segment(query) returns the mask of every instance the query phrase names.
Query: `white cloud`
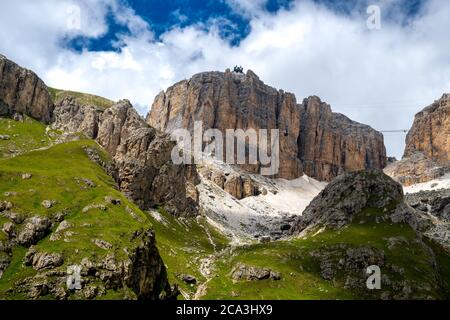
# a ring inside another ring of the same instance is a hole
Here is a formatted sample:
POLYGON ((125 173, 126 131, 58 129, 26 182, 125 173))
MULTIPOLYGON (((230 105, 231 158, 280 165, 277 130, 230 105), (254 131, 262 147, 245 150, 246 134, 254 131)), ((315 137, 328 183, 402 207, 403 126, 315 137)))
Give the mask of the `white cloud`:
MULTIPOLYGON (((231 0, 234 8, 251 19, 251 33, 239 46, 233 47, 220 37, 220 26, 228 21, 211 20, 204 24, 172 29, 156 40, 148 24, 132 10, 112 0, 81 3, 83 22, 76 34, 91 37, 101 36, 107 29, 105 18, 109 9, 118 22, 129 26, 132 35, 122 35, 119 42, 122 49, 117 52, 75 52, 60 46, 64 37, 74 36, 73 31, 66 29, 67 19, 65 8, 71 1, 45 1, 25 1, 15 4, 0 3, 0 52, 23 65, 32 68, 51 86, 96 93, 113 99, 129 98, 144 114, 159 91, 195 73, 208 70, 220 70, 240 64, 255 71, 267 84, 296 93, 298 101, 314 93, 330 104, 335 111, 341 112, 358 121, 369 124, 378 129, 408 129, 412 123, 414 114, 445 92, 450 92, 450 44, 446 33, 450 28, 450 21, 447 16, 450 11, 450 2, 442 0, 430 0, 420 15, 408 24, 383 21, 381 30, 371 31, 366 28, 366 17, 356 12, 350 16, 339 15, 323 7, 307 1, 298 2, 291 8, 271 15, 261 9, 266 1, 231 0)), ((385 134, 389 154, 400 156, 403 150, 404 135, 385 134)), ((404 18, 390 0, 381 1, 381 8, 403 22, 404 18)))

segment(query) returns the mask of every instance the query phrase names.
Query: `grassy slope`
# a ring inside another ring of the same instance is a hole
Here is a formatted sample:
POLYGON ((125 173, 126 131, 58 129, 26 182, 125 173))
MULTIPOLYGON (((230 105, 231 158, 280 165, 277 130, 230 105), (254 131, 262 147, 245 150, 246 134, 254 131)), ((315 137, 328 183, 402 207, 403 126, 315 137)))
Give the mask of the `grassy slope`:
POLYGON ((54 88, 48 88, 53 101, 56 103, 64 98, 68 96, 75 97, 80 104, 85 104, 94 105, 101 108, 105 109, 111 107, 114 103, 114 101, 95 95, 84 93, 72 91, 63 90, 54 88))
POLYGON ((52 130, 47 133, 45 126, 35 120, 26 117, 24 122, 13 121, 12 119, 0 118, 0 135, 5 135, 10 136, 10 140, 0 140, 0 158, 10 157, 19 154, 40 148, 44 148, 51 145, 57 133, 56 131, 52 130))
POLYGON ((228 241, 226 237, 221 234, 202 219, 189 218, 187 219, 176 219, 159 209, 163 222, 151 217, 150 218, 156 234, 158 248, 168 271, 170 283, 177 283, 180 289, 192 296, 196 291, 198 285, 206 280, 201 274, 199 270, 201 260, 209 256, 226 248, 228 241), (197 285, 188 285, 181 280, 182 275, 193 275, 198 281, 197 285), (210 237, 206 236, 209 232, 210 237))
MULTIPOLYGON (((50 241, 49 236, 40 241, 35 247, 39 250, 63 253, 66 265, 80 262, 83 257, 101 257, 106 255, 106 251, 92 243, 92 239, 103 239, 113 244, 117 258, 124 254, 123 248, 131 243, 130 236, 132 231, 150 227, 151 224, 144 213, 126 199, 121 193, 114 189, 114 181, 104 172, 101 167, 89 160, 83 148, 87 146, 94 148, 98 148, 95 142, 88 140, 81 140, 54 146, 47 150, 35 151, 10 159, 0 160, 0 201, 4 200, 11 201, 14 205, 14 211, 29 216, 41 215, 51 217, 60 212, 67 212, 66 220, 74 225, 70 230, 75 233, 70 238, 70 242, 60 241, 50 241), (109 204, 107 210, 92 209, 85 213, 81 212, 83 208, 92 204, 105 204, 104 196, 111 196, 122 200, 122 204, 117 206, 109 204), (46 210, 41 204, 43 200, 56 200, 57 204, 46 210), (75 177, 89 179, 95 183, 95 187, 89 187, 82 182, 77 182, 75 177), (132 209, 141 221, 134 220, 125 209, 126 205, 132 209), (32 173, 32 179, 22 180, 21 176, 23 172, 32 173), (16 195, 5 197, 4 192, 15 192, 16 195)), ((20 247, 16 247, 11 264, 6 270, 0 282, 0 298, 5 296, 5 290, 9 288, 11 283, 36 272, 29 267, 24 267, 21 262, 27 249, 20 247)), ((6 222, 6 218, 1 218, 0 223, 6 222)), ((5 236, 2 232, 0 238, 5 236)))
MULTIPOLYGON (((205 299, 372 299, 377 297, 372 290, 349 290, 345 288, 345 276, 338 274, 336 280, 330 281, 324 280, 320 275, 320 269, 319 262, 311 257, 310 253, 314 250, 330 247, 335 244, 345 244, 351 247, 363 246, 367 245, 385 251, 386 261, 404 269, 404 277, 418 282, 430 280, 436 273, 427 251, 417 241, 415 232, 408 226, 404 224, 382 223, 377 224, 369 219, 381 213, 373 209, 366 209, 364 223, 355 222, 350 226, 340 231, 325 231, 313 237, 263 244, 257 244, 246 247, 238 248, 230 255, 224 256, 217 265, 218 276, 211 281, 205 299), (267 267, 282 273, 282 279, 278 281, 266 280, 251 283, 241 282, 233 283, 230 277, 231 268, 238 262, 261 267, 267 267), (388 238, 402 236, 406 242, 393 248, 388 249, 388 238)), ((441 251, 439 257, 445 269, 440 272, 442 283, 450 283, 449 255, 441 251)), ((401 276, 390 270, 382 269, 390 279, 397 279, 401 276)), ((433 298, 446 298, 445 287, 444 291, 434 291, 433 298)))
MULTIPOLYGON (((124 246, 131 231, 152 225, 156 232, 157 244, 168 270, 170 282, 179 284, 182 291, 192 297, 199 286, 185 284, 180 279, 181 275, 188 274, 195 276, 200 284, 206 280, 199 272, 201 260, 216 253, 214 274, 202 299, 348 299, 372 298, 371 292, 350 291, 344 288, 344 278, 339 276, 334 282, 321 279, 319 262, 311 257, 310 252, 333 244, 344 243, 350 246, 368 245, 385 251, 387 261, 405 268, 405 277, 420 280, 435 274, 424 248, 417 243, 415 234, 407 225, 384 223, 376 224, 373 218, 382 213, 372 209, 367 209, 364 216, 344 230, 323 232, 313 237, 233 248, 227 247, 228 240, 202 219, 176 219, 159 209, 162 220, 140 210, 114 189, 114 182, 99 166, 89 160, 83 151, 84 146, 98 148, 94 141, 82 140, 54 146, 47 150, 35 151, 10 159, 0 160, 0 201, 5 200, 13 202, 15 211, 28 215, 51 215, 64 210, 70 213, 65 218, 75 226, 70 230, 76 232, 69 243, 61 241, 51 242, 48 237, 39 242, 38 250, 63 252, 67 263, 79 262, 85 256, 101 256, 106 253, 91 242, 91 238, 100 238, 109 241, 117 248, 124 246), (238 262, 269 268, 282 274, 281 281, 264 280, 255 282, 243 282, 233 283, 230 278, 231 269, 238 262), (93 203, 103 203, 106 195, 122 199, 122 206, 109 206, 106 212, 94 209, 82 214, 82 208, 93 203), (404 245, 389 250, 387 238, 401 236, 406 240, 404 245), (76 182, 75 177, 87 178, 93 181, 97 187, 89 188, 76 182), (57 204, 51 209, 45 209, 40 205, 43 199, 58 200, 57 204), (129 206, 141 218, 140 222, 130 218, 124 207, 129 206), (22 181, 21 174, 25 172, 32 173, 32 179, 22 181), (18 192, 16 196, 3 196, 6 191, 18 192)), ((11 264, 0 281, 0 298, 5 297, 5 292, 12 283, 36 272, 32 269, 21 264, 27 249, 16 247, 11 264)), ((30 144, 25 143, 24 152, 40 146, 34 143, 46 137, 44 125, 31 121, 16 129, 17 134, 6 144, 29 140, 30 144)), ((436 253, 436 258, 440 267, 440 275, 444 284, 450 284, 450 260, 449 255, 430 243, 436 253)), ((128 293, 108 292, 104 298, 119 299, 128 293)), ((443 297, 442 292, 436 292, 433 297, 443 297)), ((0 216, 0 225, 8 220, 0 216)), ((392 279, 399 276, 394 274, 388 274, 392 279)), ((0 240, 6 235, 0 232, 0 240)))
MULTIPOLYGON (((179 283, 182 290, 191 294, 195 292, 196 286, 187 285, 180 280, 180 274, 192 274, 200 281, 204 280, 198 269, 201 259, 223 248, 228 240, 203 221, 194 219, 177 220, 161 210, 165 223, 161 223, 146 212, 142 211, 128 200, 114 188, 114 181, 96 164, 89 160, 83 148, 87 146, 98 149, 106 159, 107 155, 103 153, 94 141, 85 139, 56 145, 46 150, 30 151, 37 147, 48 146, 51 141, 47 144, 40 144, 40 140, 49 139, 45 133, 45 126, 33 120, 22 123, 7 119, 0 119, 1 123, 7 123, 15 130, 1 131, 2 134, 11 134, 11 140, 0 141, 15 145, 23 142, 23 152, 29 152, 11 159, 4 157, 0 161, 0 201, 11 201, 14 205, 14 211, 29 216, 40 215, 52 217, 59 212, 69 212, 65 219, 75 226, 69 230, 75 233, 69 242, 49 240, 49 236, 39 242, 36 249, 51 252, 62 252, 65 257, 65 265, 79 263, 84 256, 105 256, 105 251, 94 245, 90 239, 98 238, 108 241, 118 248, 125 246, 132 231, 150 227, 153 224, 157 237, 157 244, 168 270, 170 283, 179 283), (108 211, 94 209, 82 214, 82 209, 90 204, 105 203, 104 196, 111 196, 122 200, 121 206, 108 205, 108 211), (57 200, 57 205, 46 210, 41 204, 43 200, 57 200), (85 178, 94 182, 96 186, 92 189, 74 178, 85 178), (125 209, 127 205, 140 217, 139 221, 134 220, 125 209), (22 180, 21 173, 32 173, 32 179, 22 180), (16 192, 13 196, 4 196, 5 192, 16 192), (206 231, 211 235, 210 240, 206 235, 206 231)), ((0 281, 0 298, 5 297, 5 292, 12 283, 36 273, 32 268, 23 266, 22 261, 27 249, 17 246, 10 265, 0 281)), ((107 298, 121 298, 120 293, 108 292, 107 298)), ((0 226, 10 220, 0 215, 0 226)), ((5 239, 6 235, 0 231, 0 240, 5 239)), ((123 252, 118 249, 117 256, 123 252)))

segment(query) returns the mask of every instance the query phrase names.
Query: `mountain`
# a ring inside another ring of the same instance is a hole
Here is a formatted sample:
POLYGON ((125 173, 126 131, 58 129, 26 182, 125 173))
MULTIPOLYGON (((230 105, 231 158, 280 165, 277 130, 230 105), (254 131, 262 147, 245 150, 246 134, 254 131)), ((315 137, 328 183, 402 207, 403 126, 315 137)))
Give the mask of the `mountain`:
MULTIPOLYGON (((340 114, 333 113, 328 105, 315 96, 305 99, 301 104, 297 104, 296 98, 293 94, 272 88, 261 81, 256 74, 249 70, 245 75, 228 71, 224 72, 206 72, 195 75, 190 79, 179 82, 157 96, 147 117, 147 121, 151 126, 169 133, 178 128, 187 128, 192 130, 195 121, 203 121, 203 129, 216 128, 223 132, 227 129, 280 129, 280 169, 277 177, 289 179, 299 178, 303 173, 316 179, 329 181, 340 173, 361 169, 382 168, 387 164, 382 134, 367 126, 355 122, 340 114)), ((259 172, 259 166, 245 165, 242 167, 255 173, 259 172)))
MULTIPOLYGON (((121 168, 126 167, 127 161, 133 161, 135 169, 138 161, 127 155, 126 149, 115 159, 111 159, 121 141, 131 141, 123 136, 114 135, 109 128, 99 123, 94 124, 111 155, 85 136, 51 129, 47 124, 61 118, 63 111, 55 106, 45 85, 35 74, 0 56, 0 105, 4 118, 0 118, 1 149, 0 170, 0 281, 0 299, 39 299, 47 296, 56 299, 90 299, 100 297, 122 299, 166 299, 177 295, 177 291, 169 285, 166 269, 155 243, 155 235, 148 215, 117 190, 113 178, 117 166, 117 176, 122 177, 121 168), (79 269, 84 284, 76 290, 69 290, 66 283, 71 270, 79 269)), ((111 107, 108 117, 131 115, 129 122, 124 116, 118 121, 110 120, 117 130, 127 131, 116 125, 139 124, 138 115, 124 102, 115 108, 111 107)), ((138 132, 150 142, 156 139, 154 129, 147 128, 143 119, 138 132)), ((133 184, 133 171, 129 170, 129 178, 133 184)), ((159 178, 158 173, 153 173, 153 177, 159 178)))
POLYGON ((50 123, 52 118, 53 104, 51 97, 44 83, 34 72, 20 67, 16 64, 0 54, 0 116, 10 116, 16 113, 22 113, 30 116, 45 123, 50 123))
POLYGON ((405 185, 409 185, 417 183, 426 182, 441 177, 450 171, 450 94, 444 94, 441 98, 415 115, 414 122, 406 137, 406 145, 404 154, 401 160, 390 165, 386 169, 386 173, 393 177, 405 185))
MULTIPOLYGON (((243 117, 235 117, 225 105, 222 117, 229 116, 237 121, 265 125, 261 118, 289 120, 282 148, 295 158, 284 156, 284 174, 302 177, 290 180, 262 176, 250 168, 231 165, 210 157, 195 165, 173 164, 170 155, 174 143, 167 134, 150 125, 138 114, 128 100, 113 101, 83 93, 50 89, 33 73, 2 57, 0 62, 3 67, 0 80, 0 211, 0 299, 244 299, 447 299, 450 295, 450 245, 449 196, 447 191, 426 191, 404 196, 400 185, 378 170, 353 170, 359 166, 377 166, 375 158, 383 159, 382 136, 368 127, 354 122, 342 115, 332 113, 330 108, 317 97, 310 97, 298 105, 293 96, 263 85, 254 74, 229 74, 231 93, 238 87, 243 117), (381 289, 367 288, 367 267, 380 268, 381 289), (280 99, 278 116, 270 118, 274 96, 280 99), (37 95, 28 95, 27 82, 35 83, 37 95), (72 280, 79 270, 80 283, 74 288, 68 288, 72 280), (331 182, 325 183, 308 176, 306 171, 331 182), (333 175, 346 171, 351 171, 332 179, 333 175), (293 164, 300 165, 294 175, 293 164), (290 139, 293 129, 297 138, 290 139), (325 157, 334 153, 332 161, 325 157)), ((180 107, 184 95, 171 95, 169 106, 180 107)), ((223 73, 206 73, 214 83, 225 77, 223 73)), ((212 90, 217 87, 200 82, 202 90, 212 90)), ((212 113, 199 112, 199 118, 212 113)), ((174 128, 181 127, 177 121, 172 123, 174 128)))
POLYGON ((114 170, 111 174, 115 177, 119 189, 143 209, 148 209, 157 205, 161 205, 168 211, 175 215, 196 215, 196 194, 194 185, 196 178, 195 171, 190 165, 174 165, 171 160, 171 152, 175 145, 168 136, 149 126, 139 115, 128 100, 122 100, 106 109, 87 104, 81 105, 74 97, 66 97, 55 106, 53 128, 75 133, 80 132, 89 138, 94 139, 107 151, 114 161, 114 170))

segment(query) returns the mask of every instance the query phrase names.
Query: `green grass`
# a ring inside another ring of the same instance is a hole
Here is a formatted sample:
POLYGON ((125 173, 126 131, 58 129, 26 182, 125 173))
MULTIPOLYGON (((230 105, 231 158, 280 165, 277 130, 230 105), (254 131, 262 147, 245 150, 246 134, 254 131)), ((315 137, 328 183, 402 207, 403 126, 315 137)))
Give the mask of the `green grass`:
POLYGON ((201 274, 199 269, 202 259, 216 252, 223 250, 228 244, 229 240, 205 221, 203 218, 195 219, 197 218, 176 219, 161 208, 158 211, 164 222, 159 221, 149 214, 156 236, 158 249, 167 268, 170 283, 177 283, 180 289, 192 295, 197 290, 197 285, 192 286, 185 283, 181 280, 181 275, 188 274, 196 277, 198 283, 206 280, 201 274), (207 233, 212 236, 209 240, 207 233))
MULTIPOLYGON (((355 221, 352 225, 339 231, 327 230, 314 236, 298 239, 262 244, 256 244, 234 249, 232 253, 227 253, 217 263, 217 276, 209 283, 209 287, 204 299, 349 299, 376 299, 380 293, 369 290, 345 289, 345 274, 338 273, 337 277, 331 281, 324 280, 321 276, 319 262, 309 254, 316 249, 327 250, 337 244, 345 244, 346 248, 365 246, 383 250, 388 264, 398 266, 404 269, 404 275, 399 278, 413 279, 414 283, 420 283, 425 281, 432 282, 436 274, 429 252, 417 240, 415 232, 407 225, 384 222, 380 223, 367 222, 370 218, 381 213, 373 209, 366 209, 362 216, 366 222, 361 224, 355 221), (267 280, 248 282, 244 281, 233 283, 230 277, 231 270, 238 262, 258 267, 269 268, 282 274, 282 279, 278 281, 267 280), (388 238, 401 236, 406 240, 406 244, 388 249, 388 238)), ((400 276, 387 267, 382 270, 389 278, 395 280, 400 276)), ((430 293, 433 298, 443 298, 443 292, 437 290, 430 293)), ((336 251, 337 259, 344 256, 345 248, 341 251, 336 251)), ((412 289, 421 292, 418 286, 412 289)), ((384 289, 390 292, 390 287, 384 289)), ((445 272, 449 275, 450 269, 445 272)))
MULTIPOLYGON (((53 217, 60 212, 67 212, 66 220, 74 225, 70 230, 73 234, 68 241, 50 241, 49 236, 40 241, 36 246, 37 250, 62 253, 65 259, 64 266, 80 262, 84 256, 91 259, 100 258, 106 255, 108 251, 102 249, 93 244, 91 239, 101 239, 107 241, 113 245, 113 249, 118 259, 125 256, 124 247, 132 248, 133 244, 131 237, 132 231, 151 228, 151 224, 144 213, 114 188, 114 181, 103 170, 100 166, 89 160, 84 150, 85 147, 95 148, 102 152, 94 141, 88 140, 80 140, 54 146, 46 150, 35 151, 10 159, 0 160, 0 201, 6 200, 12 202, 14 206, 13 210, 28 217, 37 215, 53 217), (83 213, 83 208, 92 204, 103 204, 107 206, 107 210, 93 209, 83 213), (122 200, 120 205, 105 204, 105 195, 122 200), (45 209, 41 204, 43 200, 54 200, 58 202, 50 209, 45 209), (96 187, 90 187, 82 182, 77 182, 77 178, 84 178, 93 181, 96 187), (127 205, 139 217, 139 221, 133 218, 126 210, 127 205), (25 172, 33 174, 31 179, 23 180, 21 176, 25 172), (16 192, 13 196, 4 196, 4 192, 16 192)), ((28 273, 30 268, 22 266, 19 262, 23 256, 24 248, 19 247, 13 257, 13 263, 7 268, 4 276, 0 281, 0 298, 5 297, 5 290, 28 273)), ((55 224, 53 231, 59 225, 55 224)), ((103 157, 108 157, 103 152, 103 157)))
MULTIPOLYGON (((52 217, 61 212, 67 212, 65 219, 74 226, 69 230, 74 233, 69 242, 59 241, 50 241, 50 235, 40 241, 35 247, 39 250, 62 253, 65 258, 64 266, 80 262, 83 257, 100 258, 105 255, 106 251, 97 247, 91 240, 96 237, 112 243, 117 257, 124 255, 123 248, 130 246, 130 235, 135 230, 150 228, 153 224, 156 234, 159 251, 167 267, 170 282, 179 284, 181 289, 191 294, 196 291, 196 286, 190 286, 181 281, 180 276, 184 274, 194 275, 200 282, 205 280, 199 272, 200 260, 224 248, 229 243, 227 239, 203 220, 192 218, 181 220, 176 219, 162 209, 158 209, 166 224, 160 222, 148 213, 142 211, 116 190, 114 180, 106 174, 103 169, 89 159, 84 151, 85 147, 96 148, 104 160, 109 160, 108 155, 100 149, 94 141, 86 139, 56 145, 45 150, 30 151, 40 146, 33 142, 45 137, 45 126, 28 118, 24 124, 6 119, 0 119, 5 123, 10 123, 17 128, 18 137, 28 141, 24 150, 28 153, 9 159, 0 159, 0 201, 6 200, 13 203, 15 211, 28 217, 38 215, 52 217), (118 206, 109 204, 107 210, 92 209, 83 214, 83 208, 92 204, 105 204, 104 196, 121 199, 122 204, 118 206), (43 200, 54 200, 58 202, 50 209, 45 209, 41 204, 43 200), (92 188, 80 182, 80 178, 91 180, 96 185, 92 188), (125 209, 128 205, 139 218, 137 222, 125 209), (31 179, 22 180, 22 173, 31 173, 31 179), (6 191, 14 194, 5 197, 6 191), (211 236, 211 240, 206 236, 207 231, 211 236)), ((23 266, 21 262, 25 253, 25 248, 18 247, 13 256, 12 262, 0 282, 0 298, 5 296, 5 292, 10 286, 34 270, 23 266)), ((123 297, 122 293, 108 292, 106 298, 123 297)), ((6 217, 0 216, 0 225, 9 221, 6 217)), ((0 231, 0 240, 6 240, 6 235, 0 231)))
MULTIPOLYGON (((0 153, 12 145, 24 154, 11 158, 8 154, 0 160, 0 201, 12 201, 15 211, 29 217, 37 215, 52 217, 61 212, 67 212, 65 219, 73 225, 69 230, 74 234, 66 241, 50 241, 50 235, 43 239, 36 245, 37 250, 62 253, 65 260, 62 269, 72 264, 78 264, 85 256, 97 261, 109 253, 92 243, 92 239, 101 239, 111 243, 117 258, 125 257, 124 248, 131 248, 134 244, 130 236, 135 231, 152 227, 155 231, 159 251, 167 268, 170 284, 178 284, 184 294, 193 297, 199 286, 207 280, 199 271, 203 259, 213 256, 213 274, 207 285, 206 293, 201 299, 371 299, 379 297, 373 291, 345 288, 345 275, 340 271, 332 282, 321 278, 319 261, 310 254, 317 250, 331 250, 335 244, 345 244, 345 249, 336 249, 336 259, 343 255, 346 248, 368 246, 384 252, 387 264, 403 268, 403 275, 398 274, 388 267, 381 270, 392 280, 410 279, 414 283, 433 283, 438 276, 441 289, 423 292, 434 298, 448 298, 450 290, 450 255, 434 243, 419 241, 415 232, 407 225, 387 222, 377 223, 377 219, 385 214, 379 209, 367 208, 354 219, 351 225, 338 231, 326 230, 314 236, 268 243, 258 243, 237 247, 229 247, 229 240, 201 217, 176 219, 161 208, 157 209, 158 214, 142 211, 116 190, 114 181, 95 163, 89 160, 84 149, 88 147, 97 149, 103 159, 109 162, 109 157, 94 141, 86 139, 55 145, 44 150, 35 150, 52 145, 54 137, 46 134, 44 125, 30 119, 22 123, 0 118, 0 134, 11 135, 11 140, 0 140, 0 153), (279 281, 267 280, 248 282, 232 282, 230 275, 232 268, 238 263, 271 269, 281 273, 282 277, 279 281), (183 274, 193 275, 197 280, 197 285, 189 285, 180 280, 183 274), (93 204, 105 204, 108 210, 92 209, 83 213, 83 208, 93 204), (403 238, 403 244, 389 248, 388 238, 403 238), (105 203, 105 196, 121 199, 121 204, 117 206, 105 203), (45 209, 41 204, 44 199, 58 201, 51 209, 45 209), (96 187, 88 187, 80 178, 92 180, 96 187), (429 248, 434 251, 438 267, 434 267, 429 248), (31 179, 22 179, 22 173, 31 173, 31 179), (131 208, 138 219, 133 218, 125 208, 131 208), (14 194, 6 197, 6 191, 14 194)), ((30 267, 25 267, 22 262, 27 249, 17 245, 13 251, 10 264, 0 281, 0 299, 24 299, 23 293, 7 292, 17 282, 37 273, 30 267)), ((113 299, 134 298, 134 293, 127 289, 109 290, 99 299, 113 299)), ((0 226, 9 220, 0 215, 0 226)), ((6 235, 0 231, 0 241, 6 240, 6 235)), ((424 290, 418 287, 412 288, 420 294, 424 290)), ((75 295, 74 300, 83 298, 75 295)))
POLYGON ((0 140, 0 158, 10 157, 36 149, 43 148, 50 146, 59 134, 59 132, 52 130, 46 132, 46 126, 31 118, 25 117, 23 122, 5 118, 0 118, 0 135, 6 135, 10 137, 8 140, 0 140))
POLYGON ((100 108, 105 109, 111 107, 115 102, 105 98, 95 95, 84 93, 72 91, 58 89, 49 87, 48 89, 53 101, 56 103, 60 101, 66 97, 71 96, 75 98, 81 105, 87 105, 87 104, 96 106, 100 108))

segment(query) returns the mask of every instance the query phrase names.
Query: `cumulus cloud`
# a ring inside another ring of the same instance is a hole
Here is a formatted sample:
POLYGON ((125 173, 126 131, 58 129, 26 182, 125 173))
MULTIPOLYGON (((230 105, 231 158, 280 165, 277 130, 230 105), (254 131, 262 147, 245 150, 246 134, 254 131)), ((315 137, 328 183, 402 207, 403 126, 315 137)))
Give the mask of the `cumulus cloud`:
MULTIPOLYGON (((249 18, 251 29, 249 35, 237 46, 231 46, 220 32, 229 21, 222 19, 211 20, 183 27, 175 27, 156 39, 148 23, 122 2, 110 0, 79 2, 82 14, 81 29, 67 30, 67 7, 75 4, 71 1, 29 1, 11 4, 0 3, 0 52, 19 63, 36 71, 50 86, 90 92, 114 99, 129 98, 144 115, 157 93, 178 81, 205 70, 221 70, 239 64, 254 71, 268 84, 295 93, 299 101, 310 95, 317 95, 330 104, 334 111, 343 113, 353 119, 370 125, 377 129, 409 129, 415 113, 450 89, 450 45, 445 31, 450 30, 450 21, 446 15, 450 10, 450 2, 442 0, 428 0, 418 15, 411 19, 389 0, 379 2, 384 17, 381 30, 369 30, 366 25, 365 1, 350 14, 344 15, 312 1, 300 1, 275 13, 269 13, 263 10, 266 1, 228 0, 232 8, 249 18), (112 14, 117 23, 128 26, 130 33, 118 35, 117 51, 88 51, 76 52, 64 46, 64 39, 77 36, 95 38, 104 35, 108 31, 107 14, 112 14)), ((404 135, 385 134, 389 154, 401 156, 404 144, 404 135)))

